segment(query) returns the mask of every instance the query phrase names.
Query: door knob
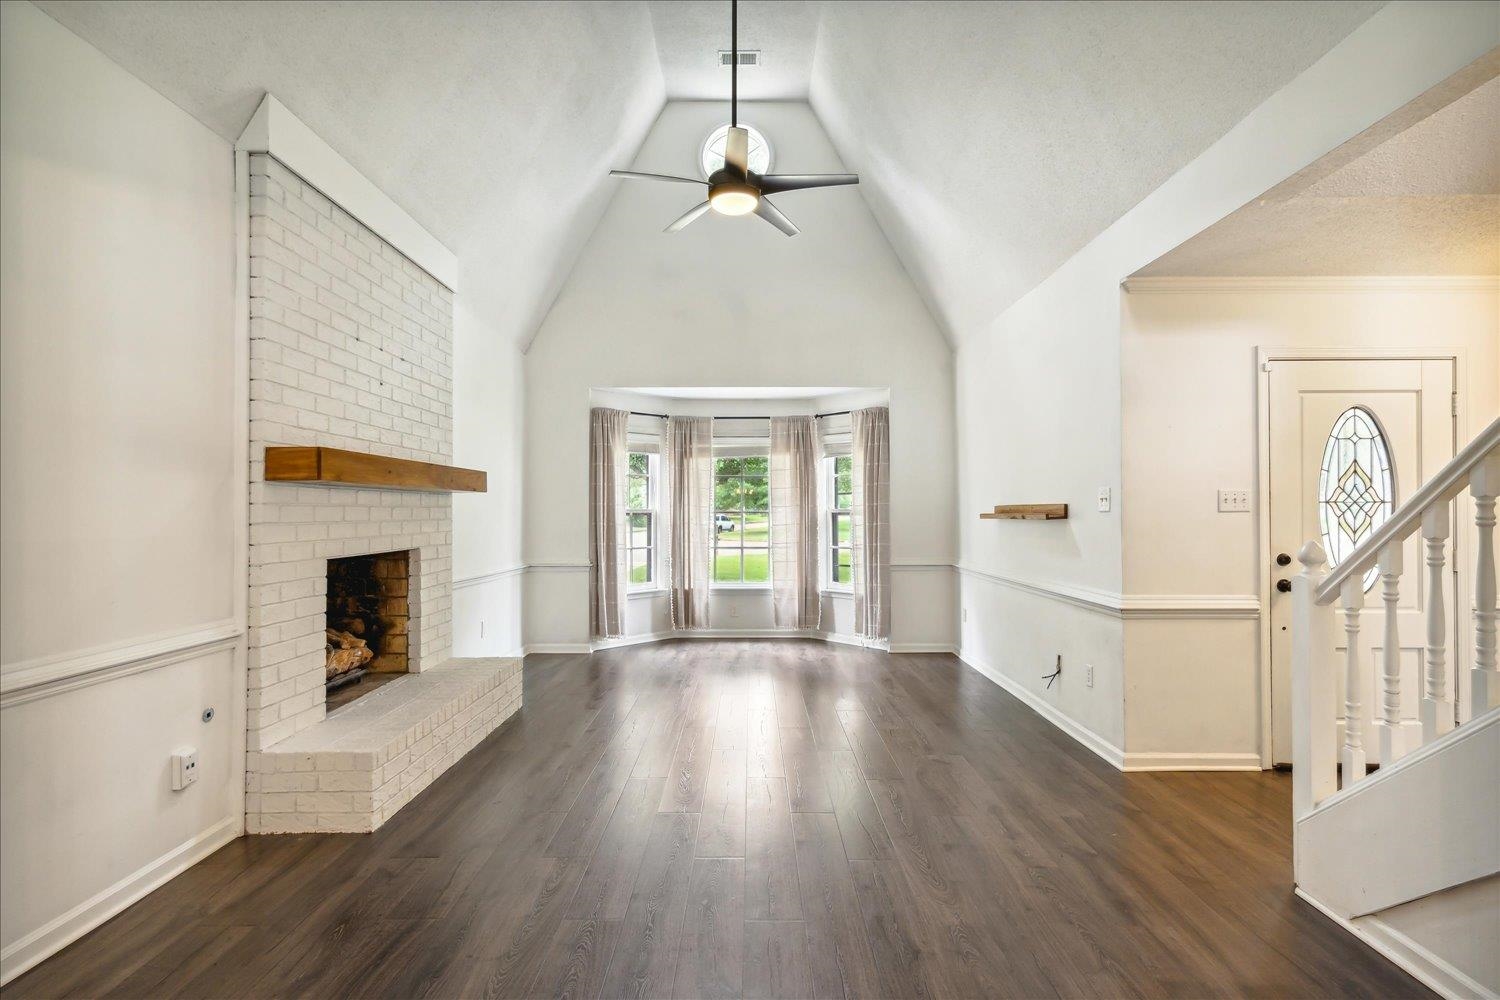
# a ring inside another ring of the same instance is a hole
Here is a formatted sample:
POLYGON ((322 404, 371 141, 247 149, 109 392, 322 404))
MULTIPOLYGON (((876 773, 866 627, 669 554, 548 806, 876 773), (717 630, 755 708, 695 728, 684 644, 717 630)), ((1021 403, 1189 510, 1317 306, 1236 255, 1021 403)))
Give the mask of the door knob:
POLYGON ((1290 555, 1286 553, 1281 553, 1276 556, 1275 562, 1279 566, 1286 566, 1290 564, 1292 560, 1290 555))
POLYGON ((1292 589, 1292 585, 1290 580, 1286 579, 1281 579, 1276 582, 1276 591, 1283 593, 1289 593, 1292 589))

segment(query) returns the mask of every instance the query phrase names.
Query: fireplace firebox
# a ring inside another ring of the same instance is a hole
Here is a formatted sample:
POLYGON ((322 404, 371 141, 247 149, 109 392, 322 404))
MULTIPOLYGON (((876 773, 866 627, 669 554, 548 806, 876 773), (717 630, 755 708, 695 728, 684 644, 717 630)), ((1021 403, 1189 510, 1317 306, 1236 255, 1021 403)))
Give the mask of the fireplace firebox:
POLYGON ((325 683, 329 710, 361 696, 409 670, 410 579, 411 553, 407 550, 328 560, 325 644, 325 683))

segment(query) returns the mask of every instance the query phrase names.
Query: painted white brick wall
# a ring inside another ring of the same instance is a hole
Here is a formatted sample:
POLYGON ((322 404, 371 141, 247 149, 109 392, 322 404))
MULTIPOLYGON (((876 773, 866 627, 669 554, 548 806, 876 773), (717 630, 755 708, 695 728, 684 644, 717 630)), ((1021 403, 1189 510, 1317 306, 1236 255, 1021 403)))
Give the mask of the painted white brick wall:
POLYGON ((323 720, 326 562, 329 558, 402 550, 412 550, 411 670, 437 665, 450 657, 452 604, 451 571, 452 505, 449 495, 299 486, 263 482, 265 445, 321 445, 445 464, 452 458, 452 293, 364 226, 268 155, 250 157, 250 431, 251 441, 248 750, 262 751, 323 720))

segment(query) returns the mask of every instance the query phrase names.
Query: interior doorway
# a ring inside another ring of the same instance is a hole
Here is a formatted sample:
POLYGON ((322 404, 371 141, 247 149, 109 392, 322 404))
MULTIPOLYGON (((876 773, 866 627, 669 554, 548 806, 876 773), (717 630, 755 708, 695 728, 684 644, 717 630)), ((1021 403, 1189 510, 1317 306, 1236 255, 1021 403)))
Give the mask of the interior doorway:
MULTIPOLYGON (((1300 571, 1296 553, 1307 540, 1320 539, 1332 565, 1347 554, 1456 453, 1458 354, 1380 357, 1378 352, 1263 352, 1260 359, 1261 419, 1262 602, 1269 703, 1268 733, 1271 765, 1291 763, 1291 577, 1300 571)), ((1397 603, 1402 665, 1401 724, 1420 730, 1424 636, 1423 616, 1429 597, 1418 537, 1406 542, 1397 603)), ((1368 573, 1360 639, 1364 678, 1360 709, 1368 742, 1381 706, 1381 662, 1385 612, 1378 575, 1368 573)), ((1454 547, 1460 536, 1456 531, 1450 544, 1444 601, 1457 608, 1454 547)), ((1336 680, 1341 734, 1345 682, 1341 672, 1336 680)), ((1343 628, 1335 631, 1337 660, 1344 660, 1343 628)), ((1447 664, 1451 692, 1459 656, 1454 655, 1447 664)))

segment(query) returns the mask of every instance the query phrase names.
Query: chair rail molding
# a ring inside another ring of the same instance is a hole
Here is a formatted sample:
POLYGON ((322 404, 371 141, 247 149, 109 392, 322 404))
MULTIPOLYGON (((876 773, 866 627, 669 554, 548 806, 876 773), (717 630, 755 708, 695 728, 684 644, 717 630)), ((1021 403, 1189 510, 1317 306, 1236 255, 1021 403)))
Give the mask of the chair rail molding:
POLYGON ((234 617, 222 620, 90 648, 6 664, 0 668, 0 708, 168 665, 236 643, 244 633, 243 623, 234 617))
POLYGON ((1161 619, 1255 620, 1260 617, 1260 600, 1256 595, 1224 594, 1170 595, 1156 594, 1127 594, 1060 582, 1015 576, 960 565, 956 567, 960 574, 1067 604, 1110 617, 1126 620, 1161 619))
POLYGON ((523 574, 529 567, 525 564, 517 564, 512 566, 492 571, 454 579, 452 583, 452 589, 458 590, 474 586, 478 586, 523 574))

